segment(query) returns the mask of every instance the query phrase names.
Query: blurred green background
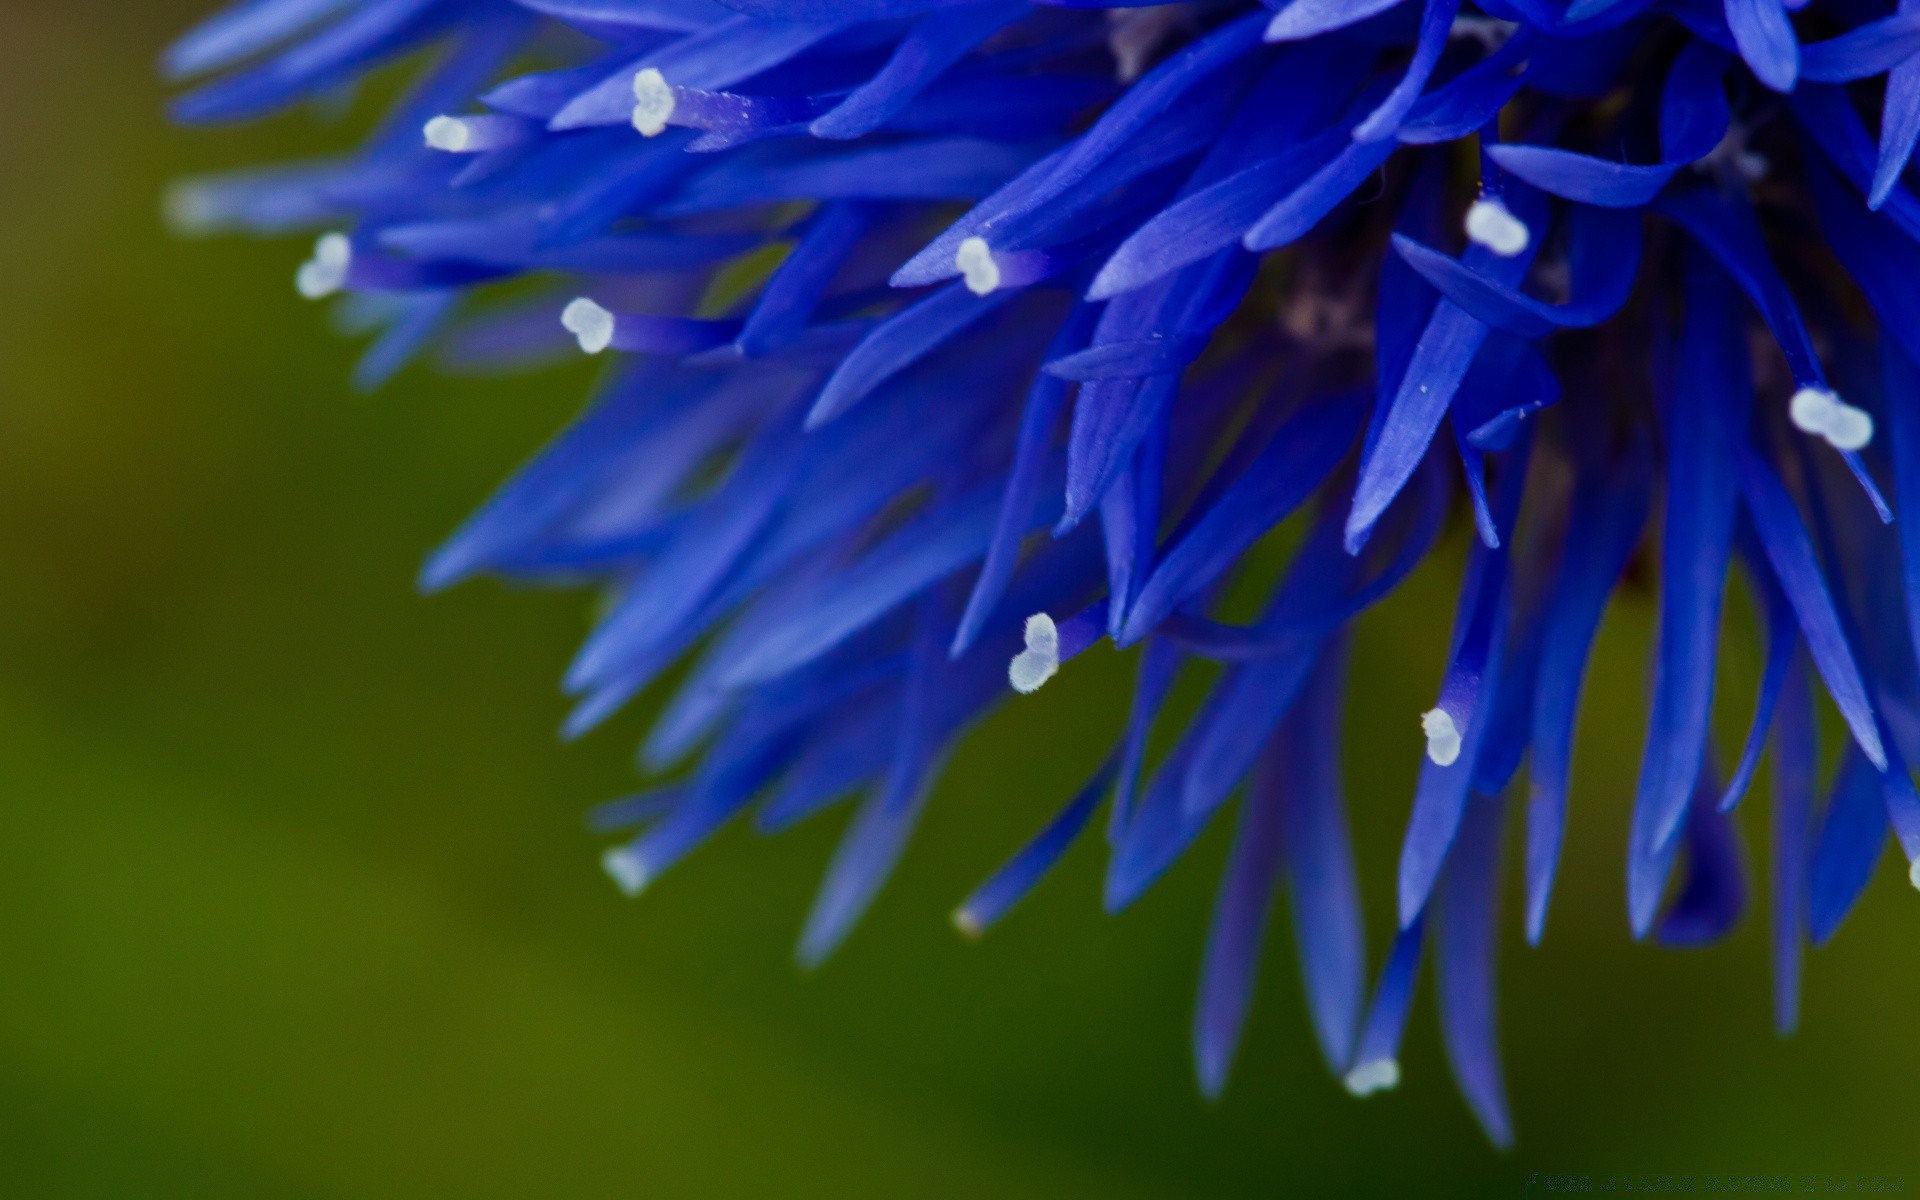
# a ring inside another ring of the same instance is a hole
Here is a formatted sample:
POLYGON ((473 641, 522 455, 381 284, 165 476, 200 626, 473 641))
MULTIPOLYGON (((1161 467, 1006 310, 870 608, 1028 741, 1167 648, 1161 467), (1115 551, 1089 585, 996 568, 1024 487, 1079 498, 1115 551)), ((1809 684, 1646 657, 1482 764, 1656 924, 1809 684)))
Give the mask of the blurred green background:
MULTIPOLYGON (((1510 878, 1501 1001, 1519 1148, 1492 1152, 1451 1089, 1427 1000, 1415 1012, 1400 1091, 1358 1103, 1324 1073, 1307 1030, 1284 920, 1276 921, 1249 1038, 1224 1102, 1200 1101, 1186 1059, 1193 979, 1225 839, 1217 829, 1135 910, 1111 920, 1097 912, 1098 849, 1090 844, 985 943, 965 945, 946 926, 948 907, 1046 817, 1091 764, 1122 710, 1123 662, 1091 655, 1033 700, 1002 710, 958 755, 898 878, 842 954, 813 977, 793 967, 790 946, 843 814, 772 841, 735 828, 633 904, 606 884, 579 814, 630 787, 639 713, 573 747, 559 744, 557 674, 585 625, 588 597, 475 587, 424 600, 410 583, 420 556, 575 407, 586 368, 501 380, 447 380, 417 368, 371 399, 345 387, 354 353, 289 286, 304 245, 175 241, 156 218, 167 178, 344 140, 308 115, 216 135, 167 129, 153 57, 203 7, 195 1, 7 0, 0 16, 0 993, 0 1195, 41 1197, 1206 1196, 1524 1192, 1572 1172, 1623 1188, 1651 1176, 1782 1173, 1822 1195, 1818 1174, 1920 1176, 1920 905, 1890 863, 1836 945, 1811 957, 1803 1032, 1784 1042, 1771 1034, 1763 921, 1708 952, 1631 946, 1620 897, 1624 810, 1642 734, 1645 597, 1612 614, 1597 658, 1563 885, 1544 949, 1520 945, 1510 878)), ((1379 959, 1391 872, 1451 606, 1442 564, 1368 621, 1358 659, 1349 784, 1379 959)), ((1742 723, 1753 666, 1729 663, 1726 732, 1742 723)), ((1763 849, 1764 805, 1748 805, 1749 846, 1763 849)))

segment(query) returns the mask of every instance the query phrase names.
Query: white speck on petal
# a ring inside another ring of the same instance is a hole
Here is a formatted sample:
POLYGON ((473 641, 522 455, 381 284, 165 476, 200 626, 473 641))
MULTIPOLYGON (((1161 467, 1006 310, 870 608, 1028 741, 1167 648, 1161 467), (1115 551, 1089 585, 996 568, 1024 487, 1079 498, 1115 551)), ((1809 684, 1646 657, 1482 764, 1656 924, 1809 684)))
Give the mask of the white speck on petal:
POLYGON ((978 236, 970 236, 961 242, 955 253, 955 267, 962 273, 966 287, 976 295, 989 295, 1001 285, 1002 273, 985 239, 978 236))
POLYGON ((1400 1071, 1396 1060, 1392 1058, 1382 1058, 1356 1065, 1344 1077, 1344 1085, 1351 1094, 1357 1097, 1364 1097, 1376 1092, 1396 1088, 1400 1080, 1400 1071))
POLYGON ((1483 197, 1476 200, 1468 209, 1465 220, 1465 230, 1471 240, 1503 257, 1512 257, 1524 252, 1530 241, 1530 232, 1526 224, 1520 220, 1496 197, 1483 197))
POLYGON ((1034 614, 1027 619, 1024 630, 1025 648, 1011 660, 1008 672, 1009 684, 1021 694, 1031 694, 1048 681, 1059 670, 1059 643, 1057 626, 1049 615, 1043 612, 1034 614))
POLYGON ((590 355, 595 355, 605 350, 612 342, 615 326, 615 318, 611 312, 589 298, 581 297, 570 302, 562 312, 561 321, 564 328, 575 335, 582 351, 590 355))
POLYGON ((633 83, 635 103, 632 113, 632 126, 645 137, 655 137, 664 131, 676 107, 676 99, 673 91, 660 71, 654 68, 645 68, 636 74, 633 83))
POLYGON ((1461 735, 1452 716, 1443 709, 1437 707, 1422 714, 1421 723, 1427 741, 1426 754, 1431 761, 1441 767, 1450 766, 1458 759, 1461 749, 1461 735))

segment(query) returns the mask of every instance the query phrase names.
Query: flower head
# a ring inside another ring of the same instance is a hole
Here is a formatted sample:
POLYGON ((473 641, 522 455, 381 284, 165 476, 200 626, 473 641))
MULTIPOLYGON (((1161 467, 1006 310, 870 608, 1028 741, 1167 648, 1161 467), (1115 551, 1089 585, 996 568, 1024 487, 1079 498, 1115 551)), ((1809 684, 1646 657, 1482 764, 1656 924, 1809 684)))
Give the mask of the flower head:
POLYGON ((676 781, 598 811, 603 827, 640 829, 604 862, 633 893, 742 812, 780 829, 852 793, 862 798, 802 933, 801 958, 817 962, 842 941, 900 858, 947 748, 986 707, 1041 687, 1096 641, 1140 649, 1131 713, 1099 773, 955 914, 970 936, 998 921, 1108 805, 1106 906, 1128 906, 1242 793, 1204 966, 1193 1041, 1203 1087, 1222 1087, 1244 1022, 1270 896, 1289 892, 1316 1036, 1354 1095, 1391 1087, 1419 963, 1433 934, 1444 1035, 1461 1089, 1495 1141, 1509 1134, 1492 1016, 1497 863, 1522 760, 1527 932, 1541 937, 1566 821, 1572 735, 1585 664, 1606 602, 1637 555, 1657 580, 1660 631, 1626 873, 1632 931, 1683 944, 1719 937, 1747 897, 1728 816, 1772 746, 1777 1013, 1793 1024, 1802 941, 1832 935, 1891 834, 1920 865, 1920 804, 1905 763, 1920 755, 1920 525, 1892 517, 1920 488, 1920 203, 1903 179, 1920 127, 1920 18, 1758 0, 1342 0, 1212 1, 1104 11, 1003 0, 246 0, 175 46, 165 64, 176 77, 211 76, 175 103, 186 121, 242 119, 331 91, 385 60, 431 48, 420 78, 366 145, 345 157, 187 183, 169 205, 191 227, 320 233, 295 282, 380 330, 359 372, 372 385, 420 352, 483 365, 578 350, 610 361, 589 408, 430 558, 429 589, 482 573, 603 585, 613 599, 566 675, 580 734, 691 657, 642 754, 676 781), (1338 770, 1349 627, 1428 555, 1456 509, 1474 524, 1446 668, 1429 709, 1380 720, 1365 736, 1421 764, 1398 869, 1397 933, 1371 991, 1338 770), (1765 611, 1767 664, 1744 750, 1723 777, 1708 748, 1722 605, 1736 567, 1765 611), (1293 518, 1305 532, 1257 621, 1224 622, 1219 601, 1254 543, 1293 518), (1145 747, 1175 676, 1194 659, 1225 664, 1204 706, 1150 771, 1145 747), (1816 804, 1815 677, 1849 737, 1829 798, 1816 804))

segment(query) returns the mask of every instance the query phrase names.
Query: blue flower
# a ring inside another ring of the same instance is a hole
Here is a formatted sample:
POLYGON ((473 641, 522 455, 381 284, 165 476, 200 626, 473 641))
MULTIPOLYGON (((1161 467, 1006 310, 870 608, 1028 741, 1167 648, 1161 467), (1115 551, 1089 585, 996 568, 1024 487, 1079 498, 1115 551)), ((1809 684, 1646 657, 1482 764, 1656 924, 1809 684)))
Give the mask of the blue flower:
POLYGON ((955 914, 963 933, 981 934, 1021 899, 1107 806, 1106 907, 1130 905, 1238 795, 1237 834, 1209 938, 1192 1038, 1203 1089, 1223 1087, 1246 1014, 1272 894, 1287 890, 1315 1032, 1330 1065, 1356 1095, 1387 1087, 1430 934, 1445 1043, 1464 1096, 1496 1143, 1510 1138, 1494 1025, 1497 864, 1523 759, 1526 933, 1541 938, 1566 824, 1572 733, 1595 628, 1628 565, 1643 559, 1659 593, 1649 724, 1625 868, 1632 931, 1685 945, 1724 935, 1747 903, 1743 861, 1728 817, 1773 746, 1772 907, 1778 1024, 1794 1024, 1802 942, 1829 938, 1860 893, 1889 836, 1920 862, 1920 801, 1905 763, 1920 757, 1920 520, 1893 521, 1920 493, 1920 206, 1904 172, 1920 132, 1920 11, 1762 0, 1314 0, 1123 7, 982 0, 246 0, 171 49, 173 77, 210 77, 174 102, 183 121, 239 120, 325 95, 400 56, 422 63, 417 82, 355 154, 182 184, 170 209, 189 228, 321 232, 296 284, 377 335, 358 372, 369 387, 423 351, 464 366, 513 364, 572 348, 610 360, 589 408, 429 559, 428 589, 484 573, 606 588, 607 609, 566 675, 578 735, 691 658, 642 751, 667 784, 597 810, 600 828, 639 828, 604 861, 633 893, 744 811, 777 830, 854 793, 862 798, 803 929, 800 958, 814 964, 842 942, 901 856, 944 754, 986 708, 1039 687, 1095 642, 1140 648, 1130 717, 1096 777, 955 914), (1350 625, 1427 557, 1456 511, 1473 522, 1447 667, 1431 707, 1366 735, 1424 758, 1399 863, 1397 934, 1371 990, 1338 768, 1350 625), (1744 749, 1723 775, 1708 748, 1723 600, 1736 567, 1765 610, 1766 666, 1744 749), (1222 621, 1220 602, 1254 542, 1288 520, 1303 530, 1290 565, 1252 624, 1222 621), (1175 677, 1198 659, 1225 665, 1199 712, 1150 770, 1146 746, 1175 677), (1817 802, 1816 677, 1848 738, 1827 799, 1817 802))

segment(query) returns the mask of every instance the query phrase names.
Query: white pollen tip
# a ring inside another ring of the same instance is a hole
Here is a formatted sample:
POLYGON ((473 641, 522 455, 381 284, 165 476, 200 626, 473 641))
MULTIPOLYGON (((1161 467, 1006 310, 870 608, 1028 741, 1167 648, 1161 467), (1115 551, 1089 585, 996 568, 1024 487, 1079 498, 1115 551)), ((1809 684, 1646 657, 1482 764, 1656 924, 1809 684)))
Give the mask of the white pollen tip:
POLYGON ((1870 414, 1845 402, 1833 391, 1817 386, 1806 386, 1797 390, 1789 401, 1789 417, 1795 427, 1805 433, 1823 438, 1840 451, 1858 451, 1870 443, 1874 433, 1874 423, 1870 414))
POLYGON ((442 115, 434 117, 425 123, 423 130, 424 143, 428 148, 451 153, 463 153, 471 147, 473 140, 472 130, 466 122, 457 117, 442 115))
POLYGON ((1470 206, 1465 217, 1465 230, 1469 239, 1503 257, 1512 257, 1524 252, 1530 241, 1530 232, 1526 224, 1520 220, 1496 197, 1481 197, 1470 206))
POLYGON ((1427 742, 1426 753, 1428 758, 1438 766, 1445 767, 1452 765, 1458 758, 1461 750, 1461 735, 1451 715, 1441 708, 1437 707, 1422 714, 1421 723, 1427 742))
POLYGON ((648 874, 644 866, 628 848, 617 846, 610 848, 603 853, 601 860, 602 867, 623 894, 630 897, 640 895, 649 881, 648 874))
POLYGON ((1916 859, 1910 867, 1909 874, 1909 880, 1913 887, 1920 890, 1920 859, 1916 859))
POLYGON ((1002 273, 985 239, 978 236, 970 236, 961 242, 955 253, 954 266, 962 273, 966 287, 976 295, 989 295, 1001 285, 1002 273))
POLYGON ((1059 669, 1059 646, 1057 626, 1049 615, 1043 612, 1034 614, 1027 619, 1024 629, 1025 648, 1011 660, 1008 671, 1009 684, 1020 694, 1032 694, 1047 682, 1059 669))
POLYGON ((582 351, 590 355, 596 355, 608 348, 612 341, 615 327, 615 318, 611 312, 590 298, 580 297, 570 302, 562 312, 561 321, 564 328, 575 335, 582 351))
POLYGON ((970 909, 963 907, 953 911, 950 919, 955 929, 964 937, 970 940, 977 940, 984 932, 984 927, 978 918, 970 909))
POLYGON ((334 294, 345 286, 352 259, 351 243, 344 234, 333 232, 321 236, 316 242, 311 258, 299 267, 295 281, 297 292, 306 299, 315 300, 334 294))
POLYGON ((191 181, 177 181, 168 185, 163 194, 162 205, 162 219, 169 230, 178 236, 200 236, 214 231, 220 223, 221 212, 209 188, 191 181))
POLYGON ((654 68, 645 68, 636 74, 633 81, 635 103, 632 113, 632 126, 645 137, 655 137, 664 131, 676 107, 676 99, 673 91, 660 71, 654 68))
POLYGON ((1840 451, 1857 451, 1866 447, 1872 440, 1874 432, 1874 423, 1871 415, 1856 407, 1840 403, 1830 421, 1825 435, 1830 444, 1840 451))
POLYGON ((1346 1075, 1343 1081, 1347 1090, 1356 1097, 1364 1097, 1377 1092, 1396 1088, 1400 1080, 1400 1070, 1396 1060, 1391 1058, 1383 1058, 1356 1065, 1346 1075))

